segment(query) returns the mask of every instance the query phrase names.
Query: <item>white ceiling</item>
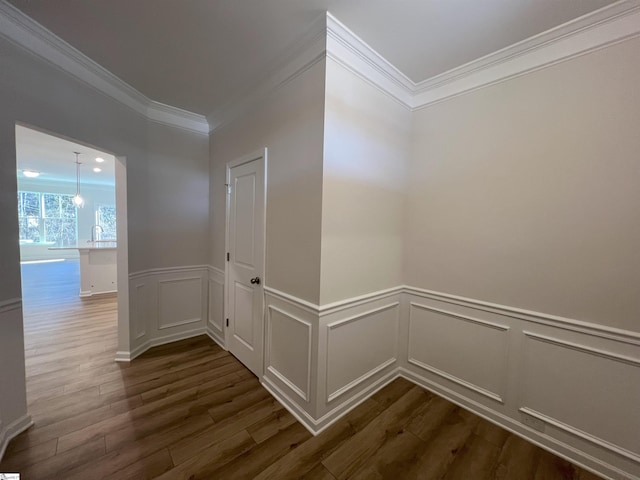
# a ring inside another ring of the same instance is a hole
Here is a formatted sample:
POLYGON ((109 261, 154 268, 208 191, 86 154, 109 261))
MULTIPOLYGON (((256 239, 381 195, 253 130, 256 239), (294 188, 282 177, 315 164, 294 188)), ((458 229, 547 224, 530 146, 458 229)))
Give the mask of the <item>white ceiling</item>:
POLYGON ((115 157, 107 153, 76 143, 21 126, 16 126, 16 146, 18 178, 23 179, 22 170, 34 170, 40 172, 40 176, 28 181, 45 183, 58 182, 69 182, 75 184, 76 180, 76 169, 74 152, 80 152, 79 160, 82 164, 80 168, 80 178, 81 186, 88 184, 108 186, 115 186, 115 157), (101 157, 105 160, 102 164, 95 161, 95 157, 101 157), (103 169, 100 173, 93 172, 94 166, 103 169))
POLYGON ((257 82, 272 60, 298 39, 320 14, 328 9, 337 18, 415 82, 427 79, 612 3, 612 0, 188 0, 8 0, 22 11, 153 100, 201 114, 208 115, 246 88, 257 82))

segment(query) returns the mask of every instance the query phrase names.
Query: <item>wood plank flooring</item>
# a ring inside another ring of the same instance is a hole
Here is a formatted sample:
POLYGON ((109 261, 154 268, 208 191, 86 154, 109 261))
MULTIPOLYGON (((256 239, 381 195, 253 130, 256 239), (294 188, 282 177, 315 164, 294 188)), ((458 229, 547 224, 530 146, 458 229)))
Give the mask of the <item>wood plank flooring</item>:
MULTIPOLYGON (((559 479, 592 480, 598 478, 404 380, 395 380, 315 438, 261 387, 257 379, 233 357, 204 336, 154 348, 128 365, 113 362, 116 346, 116 300, 113 296, 81 301, 74 286, 68 293, 58 286, 47 293, 40 266, 25 274, 25 319, 28 402, 35 426, 12 441, 0 466, 0 472, 20 472, 23 479, 245 479, 505 479, 559 479)), ((52 270, 70 266, 53 264, 52 270)))

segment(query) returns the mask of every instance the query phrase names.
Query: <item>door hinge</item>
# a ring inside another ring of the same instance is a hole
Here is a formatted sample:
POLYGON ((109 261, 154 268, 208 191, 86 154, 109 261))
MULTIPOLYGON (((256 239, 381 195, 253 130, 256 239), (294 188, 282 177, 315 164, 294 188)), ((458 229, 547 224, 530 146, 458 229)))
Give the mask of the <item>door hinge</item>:
POLYGON ((227 262, 230 261, 230 252, 227 252, 226 254, 226 258, 227 262))
POLYGON ((230 326, 229 325, 229 320, 227 317, 226 322, 226 327, 230 326))
POLYGON ((229 184, 225 183, 226 188, 227 192, 227 194, 230 194, 232 190, 231 184, 229 184))

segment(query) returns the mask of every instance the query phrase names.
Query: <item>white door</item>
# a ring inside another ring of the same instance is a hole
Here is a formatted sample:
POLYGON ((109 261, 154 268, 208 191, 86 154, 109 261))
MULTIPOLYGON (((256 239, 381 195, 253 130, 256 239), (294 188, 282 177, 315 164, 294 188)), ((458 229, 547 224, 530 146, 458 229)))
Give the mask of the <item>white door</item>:
POLYGON ((264 305, 263 285, 265 246, 265 181, 266 149, 255 154, 227 164, 227 182, 228 186, 227 205, 227 263, 226 276, 228 328, 226 334, 226 340, 229 350, 258 377, 262 376, 263 360, 264 305))

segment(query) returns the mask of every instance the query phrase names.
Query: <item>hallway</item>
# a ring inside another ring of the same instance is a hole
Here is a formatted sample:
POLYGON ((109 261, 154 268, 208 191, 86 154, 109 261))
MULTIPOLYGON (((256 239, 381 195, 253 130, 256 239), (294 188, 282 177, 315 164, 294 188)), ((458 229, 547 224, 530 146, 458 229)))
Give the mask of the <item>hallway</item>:
POLYGON ((593 480, 597 478, 401 378, 394 381, 315 438, 268 394, 245 367, 205 336, 156 347, 128 365, 113 362, 116 345, 116 300, 113 295, 82 301, 73 287, 73 261, 25 266, 25 320, 28 403, 35 425, 12 441, 0 466, 2 472, 20 472, 22 479, 177 479, 183 478, 220 479, 260 478, 267 479, 421 478, 428 479, 560 479, 593 480), (68 280, 66 286, 35 288, 50 285, 42 280, 52 272, 68 280))

